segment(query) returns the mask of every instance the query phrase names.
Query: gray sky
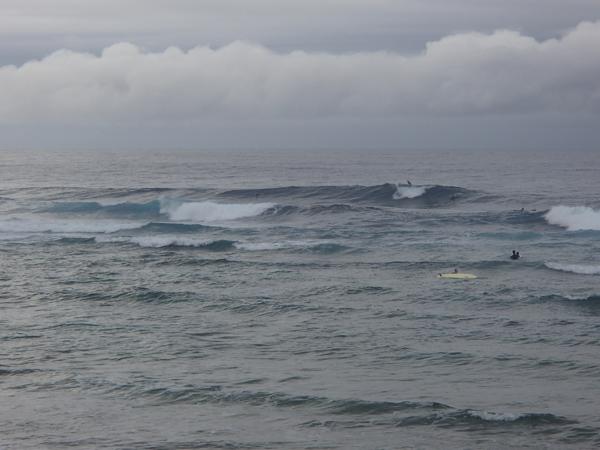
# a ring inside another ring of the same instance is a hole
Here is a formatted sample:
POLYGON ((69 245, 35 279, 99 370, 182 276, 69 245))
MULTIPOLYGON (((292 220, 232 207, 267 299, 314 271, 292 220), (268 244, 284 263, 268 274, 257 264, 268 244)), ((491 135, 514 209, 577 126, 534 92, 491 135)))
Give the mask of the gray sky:
POLYGON ((256 147, 539 148, 599 148, 600 139, 600 2, 596 0, 235 0, 53 0, 0 0, 0 148, 29 147, 135 148, 146 147, 256 147))

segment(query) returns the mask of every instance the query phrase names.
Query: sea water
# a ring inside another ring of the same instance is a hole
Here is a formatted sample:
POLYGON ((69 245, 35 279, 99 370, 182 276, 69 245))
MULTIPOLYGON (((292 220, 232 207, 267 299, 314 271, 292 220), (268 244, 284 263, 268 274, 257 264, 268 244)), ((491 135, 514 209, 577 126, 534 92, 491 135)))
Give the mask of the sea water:
POLYGON ((356 151, 48 151, 3 151, 0 155, 0 449, 188 449, 195 448, 258 449, 537 448, 590 448, 600 445, 600 359, 600 158, 596 151, 372 151, 356 151), (479 276, 476 280, 443 280, 436 275, 456 269, 479 276), (514 249, 523 256, 517 262, 508 258, 514 249))

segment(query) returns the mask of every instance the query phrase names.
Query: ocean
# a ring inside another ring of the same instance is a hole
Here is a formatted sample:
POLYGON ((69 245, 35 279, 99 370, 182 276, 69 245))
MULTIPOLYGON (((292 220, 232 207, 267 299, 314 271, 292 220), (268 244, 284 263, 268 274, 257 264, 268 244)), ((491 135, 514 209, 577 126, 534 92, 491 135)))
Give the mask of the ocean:
POLYGON ((404 151, 368 150, 70 151, 3 151, 0 155, 0 449, 399 449, 592 448, 600 446, 600 195, 600 158, 596 151, 404 151), (477 275, 475 280, 442 280, 437 274, 456 270, 477 275), (510 260, 512 250, 520 251, 521 260, 510 260))

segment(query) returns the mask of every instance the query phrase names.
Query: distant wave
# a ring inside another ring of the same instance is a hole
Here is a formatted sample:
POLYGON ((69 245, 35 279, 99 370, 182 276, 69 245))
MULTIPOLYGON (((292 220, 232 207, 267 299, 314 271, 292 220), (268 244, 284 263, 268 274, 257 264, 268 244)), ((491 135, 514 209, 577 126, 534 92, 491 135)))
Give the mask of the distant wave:
POLYGON ((109 220, 73 220, 51 219, 28 219, 14 218, 0 221, 0 232, 7 233, 106 233, 112 233, 117 231, 135 229, 146 224, 137 222, 120 222, 109 220))
POLYGON ((211 222, 226 221, 256 216, 275 206, 273 203, 256 203, 234 204, 226 204, 209 201, 195 202, 184 202, 162 201, 160 209, 161 213, 167 214, 169 219, 177 221, 204 222, 211 222))
POLYGON ((435 185, 429 186, 408 186, 385 183, 380 185, 366 186, 357 185, 327 186, 292 186, 272 188, 246 189, 239 189, 222 192, 219 196, 238 199, 289 200, 294 199, 302 201, 317 199, 321 201, 326 201, 340 203, 366 203, 389 206, 432 207, 443 206, 462 199, 470 197, 474 192, 460 187, 435 185))
POLYGON ((545 215, 545 218, 549 224, 556 225, 563 227, 570 231, 587 230, 600 230, 600 211, 584 206, 577 206, 573 207, 560 205, 552 207, 545 215))
POLYGON ((592 265, 570 264, 564 264, 552 262, 548 262, 544 265, 551 269, 565 272, 569 272, 578 274, 591 275, 600 275, 600 265, 592 265))

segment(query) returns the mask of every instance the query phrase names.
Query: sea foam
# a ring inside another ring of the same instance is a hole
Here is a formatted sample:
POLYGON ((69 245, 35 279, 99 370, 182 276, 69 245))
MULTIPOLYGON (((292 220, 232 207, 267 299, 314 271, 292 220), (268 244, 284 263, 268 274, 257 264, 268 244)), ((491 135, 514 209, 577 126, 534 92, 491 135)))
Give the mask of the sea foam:
POLYGON ((225 221, 256 216, 261 214, 276 205, 269 203, 228 204, 223 204, 209 201, 204 201, 200 202, 191 202, 179 203, 161 202, 161 213, 167 214, 171 220, 179 221, 200 222, 212 222, 225 221))
POLYGON ((565 228, 570 231, 587 230, 600 230, 600 211, 584 206, 576 206, 574 207, 561 205, 552 207, 544 216, 546 220, 549 224, 557 225, 565 228))
POLYGON ((407 199, 413 199, 422 196, 427 191, 427 187, 419 186, 398 186, 396 191, 393 196, 394 200, 407 199))

